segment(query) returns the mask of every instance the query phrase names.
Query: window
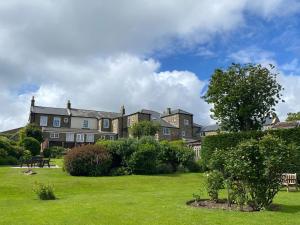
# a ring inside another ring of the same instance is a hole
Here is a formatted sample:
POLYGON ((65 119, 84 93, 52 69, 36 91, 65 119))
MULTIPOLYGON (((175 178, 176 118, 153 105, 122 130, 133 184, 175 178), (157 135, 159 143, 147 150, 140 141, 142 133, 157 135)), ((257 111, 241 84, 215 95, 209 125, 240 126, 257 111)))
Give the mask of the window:
POLYGON ((109 119, 103 119, 103 128, 109 128, 110 123, 109 125, 109 119))
POLYGON ((185 119, 184 120, 184 125, 189 125, 189 120, 185 119))
POLYGON ((130 117, 128 117, 127 122, 127 126, 130 127, 131 123, 130 117))
POLYGON ((47 126, 48 118, 48 116, 40 116, 40 126, 47 126))
POLYGON ((50 138, 56 139, 59 138, 59 133, 50 133, 50 138))
POLYGON ((74 142, 74 133, 66 133, 66 142, 74 142))
POLYGON ((86 142, 94 142, 94 134, 87 134, 86 137, 86 142))
POLYGON ((67 124, 69 120, 67 119, 69 118, 64 118, 64 123, 66 123, 67 124))
POLYGON ((61 118, 59 117, 54 117, 53 120, 53 127, 60 127, 61 122, 61 118))
POLYGON ((184 131, 182 131, 182 137, 185 137, 186 136, 186 132, 184 131))
POLYGON ((165 127, 163 129, 163 134, 166 135, 170 135, 170 129, 165 127))
POLYGON ((76 137, 76 142, 84 142, 84 134, 77 134, 76 137))
POLYGON ((113 140, 115 138, 112 136, 110 136, 110 140, 113 140))
POLYGON ((87 120, 83 120, 83 128, 89 128, 89 121, 87 120))

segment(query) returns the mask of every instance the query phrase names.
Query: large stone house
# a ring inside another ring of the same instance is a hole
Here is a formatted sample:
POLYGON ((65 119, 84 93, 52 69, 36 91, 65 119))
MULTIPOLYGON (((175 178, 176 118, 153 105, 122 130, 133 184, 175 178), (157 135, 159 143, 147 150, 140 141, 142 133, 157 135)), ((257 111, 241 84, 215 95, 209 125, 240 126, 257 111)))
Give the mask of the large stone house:
POLYGON ((180 109, 172 110, 169 108, 162 114, 156 111, 143 109, 139 111, 130 114, 126 114, 124 106, 121 107, 120 112, 111 112, 77 109, 72 107, 69 100, 65 108, 61 108, 36 106, 34 96, 31 101, 31 105, 29 119, 29 123, 34 123, 41 127, 45 141, 43 144, 43 148, 51 146, 62 146, 68 148, 83 144, 96 142, 99 139, 104 139, 113 140, 119 138, 126 138, 130 136, 129 129, 133 124, 146 120, 155 122, 159 124, 160 128, 155 137, 158 140, 171 140, 182 139, 191 140, 200 138, 200 134, 201 126, 193 122, 193 114, 180 109))

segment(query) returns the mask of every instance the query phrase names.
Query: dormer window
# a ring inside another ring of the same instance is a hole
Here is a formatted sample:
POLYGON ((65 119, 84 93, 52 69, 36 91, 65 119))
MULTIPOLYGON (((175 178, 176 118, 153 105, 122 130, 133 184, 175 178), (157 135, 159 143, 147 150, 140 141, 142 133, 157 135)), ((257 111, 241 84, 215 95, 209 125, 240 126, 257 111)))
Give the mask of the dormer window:
POLYGON ((59 117, 54 117, 53 120, 53 127, 60 127, 61 125, 61 118, 59 117))
POLYGON ((83 128, 89 128, 89 121, 87 120, 83 120, 83 128))
POLYGON ((110 123, 109 119, 103 119, 103 128, 109 128, 110 127, 110 123))

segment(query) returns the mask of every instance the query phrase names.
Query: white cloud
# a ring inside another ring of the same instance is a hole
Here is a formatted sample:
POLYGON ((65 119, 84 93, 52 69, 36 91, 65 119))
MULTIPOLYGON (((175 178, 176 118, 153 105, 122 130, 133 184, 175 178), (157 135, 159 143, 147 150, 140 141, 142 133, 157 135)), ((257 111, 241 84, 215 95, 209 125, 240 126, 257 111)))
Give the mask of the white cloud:
POLYGON ((200 97, 200 92, 205 85, 205 81, 201 81, 195 74, 187 71, 171 71, 159 72, 159 63, 152 59, 142 60, 135 56, 124 54, 119 56, 107 58, 79 65, 71 62, 63 62, 55 61, 49 62, 44 66, 44 70, 47 71, 47 76, 41 77, 42 86, 35 92, 27 93, 21 96, 13 95, 8 93, 4 96, 0 95, 0 100, 3 105, 7 105, 11 107, 10 109, 0 108, 0 126, 3 130, 23 125, 27 121, 31 95, 36 95, 36 105, 65 107, 68 99, 71 99, 72 105, 74 107, 100 110, 119 111, 121 105, 125 104, 127 112, 133 112, 145 108, 157 110, 162 112, 166 107, 177 108, 182 108, 195 114, 195 120, 206 124, 210 122, 208 115, 209 107, 200 97))
MULTIPOLYGON (((28 115, 30 95, 36 95, 38 104, 57 106, 64 106, 67 99, 71 97, 74 107, 92 108, 102 110, 116 110, 124 103, 130 111, 144 107, 162 110, 166 107, 181 107, 194 113, 199 122, 208 123, 208 107, 200 98, 200 93, 205 83, 194 74, 188 71, 160 71, 159 62, 152 59, 150 54, 155 51, 170 52, 180 49, 189 49, 200 43, 205 44, 212 41, 216 35, 222 35, 245 24, 245 12, 255 13, 260 16, 269 18, 292 11, 297 8, 296 1, 271 0, 259 1, 242 0, 238 1, 226 0, 207 0, 199 1, 193 0, 179 1, 175 3, 171 0, 157 1, 148 0, 118 1, 111 1, 47 0, 43 1, 33 0, 0 1, 0 104, 0 131, 22 125, 26 122, 28 115), (40 88, 34 93, 28 93, 18 94, 18 89, 25 84, 34 84, 40 88)), ((209 56, 214 54, 208 50, 201 53, 209 56)))

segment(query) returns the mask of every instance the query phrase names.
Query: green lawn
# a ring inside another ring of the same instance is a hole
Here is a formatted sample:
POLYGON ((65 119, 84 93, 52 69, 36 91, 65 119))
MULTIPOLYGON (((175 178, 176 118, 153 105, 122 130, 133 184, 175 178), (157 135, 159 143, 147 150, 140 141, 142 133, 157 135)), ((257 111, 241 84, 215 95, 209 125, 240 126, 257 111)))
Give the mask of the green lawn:
POLYGON ((148 225, 155 224, 185 224, 189 225, 196 224, 257 224, 261 225, 270 224, 300 224, 300 192, 288 193, 282 190, 274 201, 281 205, 281 210, 277 212, 267 211, 251 213, 193 208, 186 206, 185 201, 192 199, 192 194, 196 192, 201 182, 202 174, 182 174, 158 176, 133 176, 111 177, 71 177, 59 169, 36 169, 37 175, 26 176, 21 173, 22 169, 15 169, 7 167, 0 167, 0 224, 8 225, 29 224, 33 225, 78 224, 82 225, 95 224, 115 224, 119 225, 128 224, 148 225), (32 191, 33 186, 35 181, 47 183, 49 182, 55 186, 55 193, 59 199, 54 201, 40 201, 32 191))

